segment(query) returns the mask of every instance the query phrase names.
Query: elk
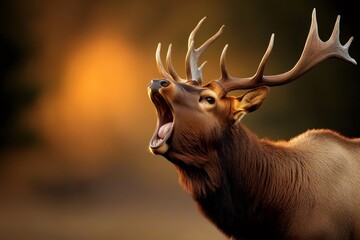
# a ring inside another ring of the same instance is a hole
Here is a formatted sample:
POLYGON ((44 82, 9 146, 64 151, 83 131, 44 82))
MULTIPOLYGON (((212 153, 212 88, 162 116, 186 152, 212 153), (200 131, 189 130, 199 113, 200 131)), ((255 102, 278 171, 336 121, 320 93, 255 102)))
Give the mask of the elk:
POLYGON ((340 17, 338 16, 332 33, 328 41, 324 42, 319 38, 315 8, 312 13, 311 25, 303 51, 298 61, 290 71, 275 75, 264 75, 265 66, 274 44, 274 34, 271 35, 269 44, 256 72, 252 77, 240 78, 230 75, 225 64, 227 44, 224 48, 220 58, 221 78, 203 85, 202 71, 206 62, 198 67, 198 62, 205 49, 219 37, 224 26, 197 49, 194 45, 194 38, 205 18, 201 20, 191 33, 188 40, 188 49, 185 62, 186 68, 186 79, 179 77, 171 62, 171 44, 168 49, 165 67, 162 62, 160 54, 161 45, 159 44, 156 53, 157 66, 162 78, 152 80, 148 87, 148 94, 157 111, 157 126, 148 146, 152 153, 161 155, 173 163, 179 174, 179 182, 191 195, 197 204, 201 213, 229 238, 238 239, 360 239, 360 138, 349 139, 331 130, 320 129, 308 131, 288 141, 272 141, 258 137, 241 124, 240 120, 246 114, 258 109, 269 92, 269 87, 283 85, 295 80, 326 59, 335 57, 356 65, 356 61, 350 57, 348 50, 353 38, 343 45, 339 41, 339 25, 340 17), (226 96, 232 90, 248 90, 241 96, 226 96))

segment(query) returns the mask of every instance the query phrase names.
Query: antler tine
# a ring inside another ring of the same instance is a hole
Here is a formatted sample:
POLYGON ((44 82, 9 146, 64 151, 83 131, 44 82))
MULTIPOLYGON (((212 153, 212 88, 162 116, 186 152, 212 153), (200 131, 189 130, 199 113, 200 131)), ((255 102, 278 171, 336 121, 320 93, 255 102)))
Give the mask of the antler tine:
POLYGON ((312 13, 312 20, 308 36, 302 53, 298 61, 292 69, 284 73, 276 75, 263 76, 265 65, 273 48, 274 35, 272 35, 268 48, 264 55, 256 73, 253 77, 247 78, 239 78, 231 77, 227 72, 225 65, 225 54, 223 51, 221 62, 222 77, 217 82, 222 85, 226 93, 227 92, 238 89, 248 89, 263 85, 270 86, 277 86, 286 84, 298 78, 307 72, 321 62, 329 58, 335 57, 354 64, 357 64, 355 60, 349 56, 348 50, 353 39, 352 36, 345 45, 341 45, 339 38, 339 26, 340 16, 338 16, 331 36, 326 42, 323 42, 318 35, 318 29, 316 15, 316 10, 314 9, 312 13))
POLYGON ((259 82, 263 77, 263 75, 265 68, 266 63, 271 53, 274 43, 274 34, 272 34, 270 40, 268 47, 262 59, 254 76, 253 77, 245 78, 235 78, 229 75, 229 74, 227 70, 225 61, 227 48, 228 48, 228 45, 225 46, 221 55, 220 62, 221 72, 222 74, 221 79, 218 80, 218 84, 219 82, 227 92, 230 91, 238 89, 238 87, 240 84, 242 89, 251 88, 259 82), (236 84, 232 83, 236 82, 236 84))
POLYGON ((226 56, 228 45, 229 44, 226 44, 223 49, 220 59, 221 76, 220 81, 219 79, 219 83, 221 81, 227 81, 225 80, 229 79, 229 74, 227 70, 226 63, 226 56))
POLYGON ((169 73, 175 81, 180 82, 185 80, 181 79, 175 70, 172 64, 171 57, 172 44, 170 44, 168 48, 166 59, 166 64, 168 68, 169 73))
POLYGON ((191 33, 188 40, 188 51, 186 57, 185 63, 186 67, 186 72, 187 80, 192 80, 197 81, 200 85, 202 82, 202 71, 206 63, 205 61, 199 68, 198 65, 198 61, 201 56, 203 53, 207 48, 209 46, 220 36, 223 30, 224 26, 224 25, 210 38, 198 48, 196 49, 195 50, 194 43, 194 39, 197 32, 202 24, 206 18, 206 17, 202 18, 197 25, 191 33))
POLYGON ((352 41, 353 41, 353 37, 351 37, 345 45, 341 45, 340 40, 340 19, 340 15, 338 15, 335 23, 333 31, 328 41, 326 42, 336 42, 337 47, 338 46, 341 46, 341 50, 340 50, 342 54, 338 54, 338 57, 344 60, 354 64, 357 65, 357 63, 355 59, 351 58, 348 52, 348 50, 352 41))
POLYGON ((159 73, 163 75, 163 77, 169 80, 173 80, 174 81, 173 77, 166 71, 163 64, 161 60, 161 54, 160 56, 161 48, 161 43, 159 43, 156 51, 156 60, 157 66, 159 73))
POLYGON ((273 48, 274 42, 274 40, 275 34, 272 34, 269 42, 268 47, 258 67, 257 71, 253 77, 253 79, 256 83, 256 81, 260 81, 263 75, 265 68, 265 66, 267 62, 273 48))

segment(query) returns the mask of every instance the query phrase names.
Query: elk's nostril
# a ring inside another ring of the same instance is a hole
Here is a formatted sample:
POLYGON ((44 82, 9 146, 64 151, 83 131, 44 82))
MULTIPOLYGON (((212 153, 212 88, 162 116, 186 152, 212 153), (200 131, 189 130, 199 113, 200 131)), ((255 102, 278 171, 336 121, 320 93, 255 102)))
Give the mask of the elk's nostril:
POLYGON ((162 80, 161 79, 160 84, 162 87, 165 87, 169 86, 170 82, 167 80, 162 80))
POLYGON ((157 92, 162 88, 168 87, 171 83, 170 81, 163 79, 159 80, 152 80, 149 85, 148 87, 151 91, 156 92, 157 92))

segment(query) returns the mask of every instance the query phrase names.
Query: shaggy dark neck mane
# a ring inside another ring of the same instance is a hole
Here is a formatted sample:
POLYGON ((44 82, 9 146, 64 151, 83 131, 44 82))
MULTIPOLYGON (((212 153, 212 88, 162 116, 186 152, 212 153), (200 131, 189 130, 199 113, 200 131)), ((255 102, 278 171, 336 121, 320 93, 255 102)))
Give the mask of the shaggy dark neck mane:
POLYGON ((309 186, 309 178, 306 171, 307 165, 302 153, 283 144, 260 139, 244 127, 239 124, 222 132, 221 142, 214 148, 207 148, 217 150, 208 152, 203 149, 196 149, 193 155, 178 153, 172 153, 167 157, 176 165, 179 172, 180 182, 199 204, 200 208, 207 217, 226 233, 232 235, 237 233, 231 233, 229 229, 236 229, 240 230, 239 226, 232 226, 232 224, 243 224, 244 228, 259 227, 269 229, 276 227, 272 225, 267 226, 268 223, 277 224, 279 219, 285 219, 294 214, 293 209, 302 200, 300 195, 312 196, 309 186), (256 216, 257 219, 251 219, 250 216, 256 216), (251 226, 256 222, 257 226, 251 226))

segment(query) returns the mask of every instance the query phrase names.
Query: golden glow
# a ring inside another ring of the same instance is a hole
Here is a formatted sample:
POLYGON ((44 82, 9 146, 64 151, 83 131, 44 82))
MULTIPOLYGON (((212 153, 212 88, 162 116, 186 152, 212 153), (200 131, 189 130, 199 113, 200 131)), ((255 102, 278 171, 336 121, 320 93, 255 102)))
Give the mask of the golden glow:
POLYGON ((134 48, 118 35, 104 29, 100 29, 75 41, 69 49, 68 53, 64 60, 63 74, 60 80, 60 85, 55 94, 45 95, 40 102, 40 128, 47 141, 56 148, 61 149, 61 154, 66 154, 72 165, 86 161, 87 168, 94 169, 106 164, 103 159, 117 148, 121 151, 121 146, 126 146, 139 132, 142 127, 138 122, 136 111, 146 97, 146 86, 140 86, 141 81, 135 82, 143 76, 137 67, 142 56, 134 48), (139 90, 143 90, 145 97, 139 98, 139 90))

